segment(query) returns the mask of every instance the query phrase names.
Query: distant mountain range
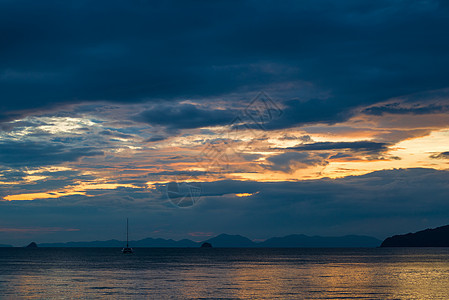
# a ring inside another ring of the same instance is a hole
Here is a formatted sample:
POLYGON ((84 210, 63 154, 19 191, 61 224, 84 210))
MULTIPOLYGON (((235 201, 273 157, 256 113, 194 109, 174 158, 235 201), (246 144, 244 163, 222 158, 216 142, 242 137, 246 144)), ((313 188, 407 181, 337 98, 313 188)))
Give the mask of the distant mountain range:
POLYGON ((205 242, 210 243, 213 247, 226 248, 244 247, 242 248, 250 247, 256 247, 258 244, 254 242, 247 238, 240 235, 235 235, 221 234, 213 238, 211 238, 203 242, 205 242))
POLYGON ((333 247, 337 248, 344 247, 378 247, 381 241, 375 238, 367 236, 351 235, 336 237, 306 236, 308 235, 290 235, 283 237, 277 237, 271 238, 261 243, 260 242, 260 246, 265 247, 288 248, 289 247, 313 247, 317 248, 326 247, 333 247))
POLYGON ((434 229, 428 229, 416 232, 417 233, 411 233, 400 235, 396 235, 392 237, 387 238, 382 242, 381 247, 449 247, 449 225, 445 225, 447 226, 438 227, 434 229))
MULTIPOLYGON (((389 237, 382 242, 374 237, 358 235, 350 235, 335 237, 309 236, 300 234, 290 235, 282 237, 273 237, 261 242, 255 242, 241 235, 235 235, 221 234, 217 236, 198 243, 188 239, 176 241, 172 239, 150 238, 134 241, 130 241, 130 246, 135 247, 167 247, 192 248, 199 247, 204 243, 210 243, 213 247, 220 248, 234 248, 238 247, 245 248, 253 247, 266 248, 338 248, 347 247, 347 248, 360 247, 449 247, 449 224, 438 228, 422 230, 415 233, 411 233, 389 237)), ((108 240, 106 241, 74 242, 60 243, 47 243, 37 244, 40 247, 122 247, 127 243, 117 240, 108 240)), ((10 245, 0 244, 0 247, 13 247, 10 245)))
MULTIPOLYGON (((199 243, 186 239, 181 240, 177 241, 171 239, 153 238, 147 238, 142 240, 132 241, 129 242, 130 246, 135 247, 162 247, 166 248, 175 247, 198 247, 201 245, 199 243)), ((125 241, 113 240, 109 240, 105 241, 76 242, 58 243, 46 243, 38 244, 39 247, 123 247, 126 243, 125 241)))
MULTIPOLYGON (((291 235, 283 237, 275 237, 262 242, 254 242, 244 236, 236 235, 221 234, 217 236, 201 242, 196 242, 186 239, 176 241, 171 239, 149 238, 129 242, 131 247, 200 247, 202 243, 206 242, 217 248, 234 248, 238 247, 245 248, 251 247, 268 248, 282 248, 305 247, 378 247, 382 241, 375 238, 367 236, 350 235, 346 236, 336 237, 309 236, 303 235, 291 235)), ((112 240, 106 241, 77 242, 59 243, 46 243, 38 244, 39 247, 122 247, 126 244, 124 241, 112 240)))

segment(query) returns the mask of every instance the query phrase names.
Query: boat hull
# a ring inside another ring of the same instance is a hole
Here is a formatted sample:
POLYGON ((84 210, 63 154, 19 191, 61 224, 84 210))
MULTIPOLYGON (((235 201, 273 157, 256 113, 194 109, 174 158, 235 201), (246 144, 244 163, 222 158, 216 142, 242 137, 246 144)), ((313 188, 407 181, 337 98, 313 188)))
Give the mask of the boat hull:
POLYGON ((132 248, 127 247, 122 249, 122 253, 127 254, 132 254, 134 252, 132 248))

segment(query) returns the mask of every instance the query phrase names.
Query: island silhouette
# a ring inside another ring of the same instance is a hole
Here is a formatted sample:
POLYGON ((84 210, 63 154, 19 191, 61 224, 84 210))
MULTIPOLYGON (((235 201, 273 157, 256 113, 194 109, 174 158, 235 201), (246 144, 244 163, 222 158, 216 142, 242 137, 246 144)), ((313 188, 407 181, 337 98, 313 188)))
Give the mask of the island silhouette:
POLYGON ((382 242, 381 247, 449 247, 449 225, 446 225, 432 229, 428 229, 412 233, 405 234, 392 236, 387 238, 382 242))
POLYGON ((32 242, 25 247, 27 248, 38 248, 38 245, 34 242, 32 242))

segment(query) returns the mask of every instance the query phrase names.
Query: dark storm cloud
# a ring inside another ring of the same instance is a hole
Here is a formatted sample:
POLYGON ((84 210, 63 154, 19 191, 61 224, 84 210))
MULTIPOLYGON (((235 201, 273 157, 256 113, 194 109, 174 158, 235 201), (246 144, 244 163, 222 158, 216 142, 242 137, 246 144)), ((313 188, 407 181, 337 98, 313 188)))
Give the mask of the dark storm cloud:
POLYGON ((308 135, 298 136, 300 137, 287 134, 283 134, 285 135, 281 137, 280 140, 299 140, 303 142, 311 142, 312 140, 312 138, 308 135))
POLYGON ((157 142, 162 141, 168 138, 170 136, 157 135, 155 135, 146 140, 146 142, 157 142))
POLYGON ((26 166, 42 166, 62 163, 63 162, 67 162, 76 161, 82 157, 101 155, 104 153, 92 147, 67 147, 66 145, 57 143, 35 142, 5 141, 0 143, 0 165, 4 165, 17 167, 26 166))
MULTIPOLYGON (((9 194, 13 194, 28 193, 38 191, 45 191, 60 190, 65 188, 69 186, 77 185, 78 181, 88 182, 96 179, 92 176, 88 175, 83 175, 79 172, 73 171, 61 171, 59 172, 37 172, 33 173, 33 176, 46 176, 46 178, 39 180, 27 182, 22 181, 19 185, 9 186, 4 186, 5 192, 9 194)), ((13 176, 12 178, 10 174, 6 173, 2 179, 2 181, 11 181, 20 182, 24 178, 17 178, 15 181, 13 176)), ((25 176, 30 174, 25 174, 25 176)))
MULTIPOLYGON (((266 160, 272 164, 263 166, 269 169, 286 172, 292 172, 298 169, 313 166, 324 166, 328 164, 328 159, 333 159, 344 158, 347 160, 357 160, 361 158, 366 159, 382 159, 381 155, 387 151, 389 144, 369 141, 357 141, 355 142, 318 142, 298 145, 298 146, 286 148, 282 148, 282 150, 292 150, 295 152, 287 152, 271 156, 266 160), (343 151, 344 153, 341 152, 334 154, 334 151, 343 151)), ((389 158, 396 159, 395 157, 391 157, 389 158)))
MULTIPOLYGON (((148 123, 152 125, 156 125, 168 127, 170 129, 185 129, 203 127, 221 125, 230 123, 235 114, 227 110, 213 110, 203 109, 191 104, 166 105, 160 104, 153 108, 143 112, 137 117, 137 119, 148 123)), ((154 141, 151 138, 150 141, 154 141)))
POLYGON ((388 145, 390 145, 386 143, 367 141, 358 141, 354 142, 319 142, 301 145, 292 147, 286 149, 301 151, 308 151, 337 150, 346 149, 357 152, 369 153, 374 154, 384 152, 388 150, 388 145))
POLYGON ((203 98, 245 91, 253 93, 268 88, 276 95, 275 87, 286 86, 288 99, 301 98, 301 88, 291 82, 308 82, 329 94, 326 100, 313 100, 309 102, 287 103, 292 112, 272 127, 283 128, 299 122, 334 122, 346 117, 352 108, 375 103, 396 96, 422 91, 447 87, 449 74, 449 42, 446 37, 449 24, 449 8, 446 1, 332 1, 328 0, 310 1, 196 1, 192 2, 174 1, 155 2, 151 1, 42 1, 21 0, 17 1, 0 1, 0 102, 0 110, 3 118, 11 118, 12 111, 41 108, 59 103, 102 100, 132 102, 144 99, 198 97, 203 98))
POLYGON ((7 182, 15 182, 23 180, 23 178, 27 176, 28 174, 20 170, 0 170, 1 179, 0 181, 7 182))
POLYGON ((294 171, 299 168, 303 167, 321 165, 325 165, 328 163, 324 160, 328 157, 328 154, 316 155, 310 153, 300 152, 289 152, 281 154, 272 156, 266 159, 273 164, 266 167, 272 170, 276 170, 286 172, 290 172, 294 171))
POLYGON ((195 178, 194 177, 206 175, 211 173, 212 172, 200 171, 163 171, 159 172, 155 172, 149 173, 146 175, 149 177, 154 177, 158 178, 158 176, 176 176, 191 177, 195 178))
POLYGON ((432 104, 427 106, 417 105, 411 107, 407 107, 401 106, 401 103, 391 103, 380 106, 374 106, 368 108, 362 111, 367 114, 380 116, 387 113, 392 114, 424 114, 443 113, 448 111, 448 105, 438 105, 432 104))
POLYGON ((284 107, 282 116, 274 119, 265 124, 264 125, 264 129, 269 130, 283 129, 295 126, 314 123, 322 123, 333 124, 347 119, 353 115, 351 108, 352 105, 347 106, 333 98, 331 99, 313 99, 305 101, 293 100, 281 101, 284 107))
POLYGON ((431 155, 430 158, 437 159, 449 159, 449 151, 445 152, 443 152, 436 154, 431 155))

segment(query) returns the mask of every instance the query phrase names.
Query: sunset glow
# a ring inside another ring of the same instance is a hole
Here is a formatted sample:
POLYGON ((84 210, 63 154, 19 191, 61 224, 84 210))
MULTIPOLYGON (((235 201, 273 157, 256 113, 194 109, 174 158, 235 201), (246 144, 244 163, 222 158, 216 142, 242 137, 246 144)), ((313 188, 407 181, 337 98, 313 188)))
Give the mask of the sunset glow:
MULTIPOLYGON (((135 2, 112 2, 105 5, 86 3, 19 4, 13 1, 0 2, 0 21, 5 29, 0 68, 0 228, 80 228, 64 235, 42 233, 42 240, 62 239, 83 240, 96 235, 111 239, 122 229, 117 221, 127 217, 136 223, 136 238, 147 238, 150 232, 159 238, 183 239, 196 232, 245 234, 252 240, 297 233, 312 234, 364 234, 381 238, 402 229, 407 231, 445 224, 447 219, 446 179, 449 175, 449 77, 447 32, 448 6, 441 1, 424 1, 312 2, 308 3, 262 1, 177 3, 135 2)), ((19 243, 19 237, 3 232, 4 239, 19 243)))

